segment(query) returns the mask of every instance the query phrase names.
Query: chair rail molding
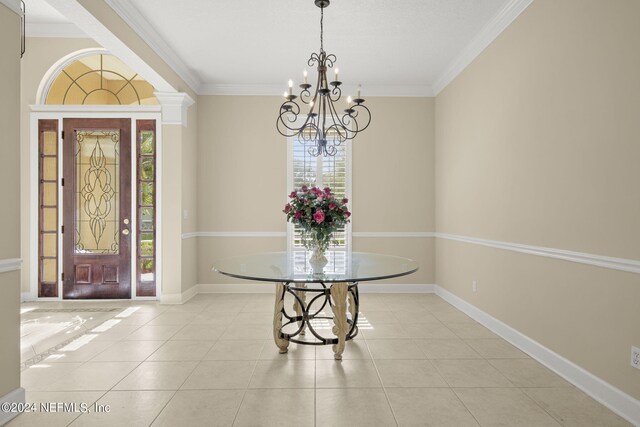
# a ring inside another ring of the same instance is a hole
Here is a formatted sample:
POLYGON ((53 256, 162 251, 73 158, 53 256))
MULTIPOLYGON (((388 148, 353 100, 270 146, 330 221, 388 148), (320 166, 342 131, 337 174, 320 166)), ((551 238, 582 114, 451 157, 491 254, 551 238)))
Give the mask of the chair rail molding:
MULTIPOLYGON (((198 237, 287 237, 287 232, 271 231, 214 231, 208 232, 196 231, 181 234, 183 239, 188 239, 198 237)), ((379 232, 352 232, 352 237, 367 238, 432 238, 436 236, 434 232, 415 231, 401 232, 379 232)))
POLYGON ((445 233, 436 232, 435 237, 443 239, 456 241, 511 251, 557 259, 589 265, 640 274, 640 261, 631 259, 618 258, 553 248, 543 247, 485 239, 445 233))
POLYGON ((0 273, 15 271, 20 270, 22 267, 22 259, 17 258, 14 258, 10 259, 0 259, 0 273))
POLYGON ((435 237, 435 232, 416 231, 396 232, 352 232, 353 237, 372 238, 431 238, 435 237))
POLYGON ((191 232, 182 234, 182 239, 186 239, 198 237, 286 237, 287 235, 286 231, 281 232, 277 231, 210 231, 208 232, 191 232))

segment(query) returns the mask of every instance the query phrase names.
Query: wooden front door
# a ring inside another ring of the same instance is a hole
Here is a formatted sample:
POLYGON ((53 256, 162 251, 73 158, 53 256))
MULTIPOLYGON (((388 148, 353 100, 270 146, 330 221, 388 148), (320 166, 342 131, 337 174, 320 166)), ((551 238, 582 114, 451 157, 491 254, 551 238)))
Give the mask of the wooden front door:
POLYGON ((64 119, 64 137, 63 160, 64 167, 63 234, 63 298, 70 299, 131 298, 131 119, 64 119))

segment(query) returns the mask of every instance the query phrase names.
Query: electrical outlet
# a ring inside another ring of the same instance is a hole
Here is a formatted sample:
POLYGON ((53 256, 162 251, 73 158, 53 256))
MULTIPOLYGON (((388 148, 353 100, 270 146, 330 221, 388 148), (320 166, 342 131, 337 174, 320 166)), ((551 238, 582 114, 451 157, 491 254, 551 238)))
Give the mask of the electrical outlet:
POLYGON ((475 292, 477 291, 477 282, 478 281, 474 280, 472 282, 472 291, 475 292))
POLYGON ((631 366, 637 369, 640 369, 640 348, 633 346, 631 348, 631 366))

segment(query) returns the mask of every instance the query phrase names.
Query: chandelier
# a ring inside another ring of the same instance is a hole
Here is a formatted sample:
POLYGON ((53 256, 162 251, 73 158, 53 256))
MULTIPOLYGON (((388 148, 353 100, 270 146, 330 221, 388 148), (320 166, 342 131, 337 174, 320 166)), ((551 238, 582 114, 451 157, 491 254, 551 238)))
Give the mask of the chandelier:
POLYGON ((338 78, 339 69, 335 67, 335 79, 329 82, 327 76, 328 69, 333 68, 337 56, 325 52, 323 46, 323 21, 324 9, 329 6, 331 0, 315 0, 315 5, 321 9, 320 30, 320 53, 312 53, 308 63, 309 67, 317 66, 318 75, 313 93, 309 90, 313 87, 308 82, 308 71, 304 70, 304 83, 298 85, 301 89, 299 96, 293 95, 293 81, 289 79, 289 86, 288 91, 284 93, 285 100, 281 106, 276 124, 278 132, 285 137, 293 137, 297 135, 304 144, 309 144, 308 153, 313 156, 334 156, 337 152, 337 147, 347 140, 352 140, 359 133, 365 130, 371 122, 371 112, 364 104, 365 100, 361 96, 361 87, 358 86, 356 98, 346 97, 346 108, 342 109, 336 105, 342 96, 341 83, 338 78), (305 117, 298 100, 308 111, 305 117), (300 124, 303 118, 304 122, 300 124))

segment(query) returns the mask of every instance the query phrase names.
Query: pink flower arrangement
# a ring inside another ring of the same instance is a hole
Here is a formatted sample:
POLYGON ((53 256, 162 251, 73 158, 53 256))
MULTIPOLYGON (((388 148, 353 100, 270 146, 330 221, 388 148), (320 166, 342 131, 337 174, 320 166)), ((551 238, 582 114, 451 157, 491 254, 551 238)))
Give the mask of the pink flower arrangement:
POLYGON ((288 221, 300 226, 306 235, 304 241, 306 247, 317 245, 323 251, 327 249, 331 241, 333 233, 350 222, 350 213, 347 206, 348 198, 336 199, 329 186, 324 188, 302 186, 299 190, 294 191, 289 194, 290 202, 286 204, 283 210, 287 217, 288 221))

